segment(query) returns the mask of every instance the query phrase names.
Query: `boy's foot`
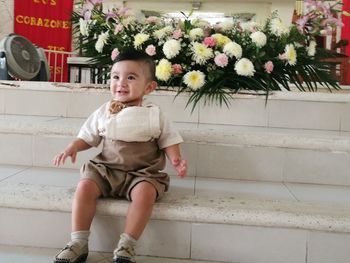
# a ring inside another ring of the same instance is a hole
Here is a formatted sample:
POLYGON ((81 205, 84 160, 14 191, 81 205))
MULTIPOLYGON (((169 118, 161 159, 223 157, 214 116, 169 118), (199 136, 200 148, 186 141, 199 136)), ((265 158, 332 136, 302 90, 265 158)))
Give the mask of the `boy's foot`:
POLYGON ((88 256, 88 246, 86 242, 86 244, 82 244, 79 242, 74 241, 70 241, 59 253, 55 256, 54 263, 80 263, 85 262, 88 256))
POLYGON ((129 258, 125 258, 119 257, 115 259, 114 259, 112 263, 135 263, 135 261, 131 261, 129 258))
POLYGON ((135 240, 128 235, 124 233, 122 234, 121 234, 118 246, 114 251, 114 254, 113 263, 136 263, 135 258, 135 246, 136 240, 135 240))

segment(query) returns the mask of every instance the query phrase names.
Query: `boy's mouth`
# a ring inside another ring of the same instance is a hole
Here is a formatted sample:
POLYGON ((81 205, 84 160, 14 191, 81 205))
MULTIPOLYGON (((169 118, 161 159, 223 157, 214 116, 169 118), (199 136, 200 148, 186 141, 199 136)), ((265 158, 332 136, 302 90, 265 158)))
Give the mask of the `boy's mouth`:
POLYGON ((129 93, 127 90, 119 90, 118 89, 117 94, 121 95, 125 95, 129 93))

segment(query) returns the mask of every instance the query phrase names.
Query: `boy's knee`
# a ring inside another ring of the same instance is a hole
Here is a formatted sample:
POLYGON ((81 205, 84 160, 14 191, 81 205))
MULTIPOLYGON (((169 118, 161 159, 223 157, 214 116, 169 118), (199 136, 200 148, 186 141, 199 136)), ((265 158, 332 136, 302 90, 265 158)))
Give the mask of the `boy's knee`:
POLYGON ((76 191, 76 195, 79 196, 89 196, 94 198, 98 198, 101 194, 101 192, 95 181, 88 179, 83 179, 85 180, 80 180, 77 186, 76 191))
POLYGON ((146 181, 143 181, 139 183, 132 189, 131 194, 131 200, 134 202, 141 202, 145 203, 152 204, 155 202, 157 196, 157 192, 155 187, 150 183, 146 181))

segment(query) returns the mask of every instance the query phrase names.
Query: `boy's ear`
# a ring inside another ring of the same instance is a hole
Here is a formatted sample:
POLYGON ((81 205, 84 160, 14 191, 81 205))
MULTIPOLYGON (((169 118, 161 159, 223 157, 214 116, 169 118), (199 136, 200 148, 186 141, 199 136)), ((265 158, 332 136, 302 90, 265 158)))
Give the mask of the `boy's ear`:
POLYGON ((157 82, 156 81, 152 81, 150 82, 149 82, 145 90, 145 94, 148 94, 155 90, 157 86, 157 82))

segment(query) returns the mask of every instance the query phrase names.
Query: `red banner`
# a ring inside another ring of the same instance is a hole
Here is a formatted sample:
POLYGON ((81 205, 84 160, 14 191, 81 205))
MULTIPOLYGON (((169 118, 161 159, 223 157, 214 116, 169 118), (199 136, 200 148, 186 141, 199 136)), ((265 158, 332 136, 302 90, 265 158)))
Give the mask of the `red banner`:
POLYGON ((50 81, 67 82, 68 80, 67 55, 61 53, 60 52, 67 52, 71 51, 72 32, 71 27, 71 16, 73 8, 73 0, 14 0, 14 32, 27 38, 36 45, 45 49, 58 52, 59 53, 54 53, 48 52, 47 55, 50 65, 51 78, 50 81))
MULTIPOLYGON (((342 18, 343 24, 344 22, 344 26, 342 29, 342 34, 341 38, 349 41, 349 43, 346 47, 346 53, 350 59, 350 17, 348 16, 344 16, 343 14, 342 18)), ((350 12, 350 0, 343 0, 343 10, 345 10, 348 12, 350 12)), ((349 85, 350 83, 350 66, 349 69, 347 73, 347 85, 349 85)))

